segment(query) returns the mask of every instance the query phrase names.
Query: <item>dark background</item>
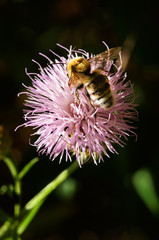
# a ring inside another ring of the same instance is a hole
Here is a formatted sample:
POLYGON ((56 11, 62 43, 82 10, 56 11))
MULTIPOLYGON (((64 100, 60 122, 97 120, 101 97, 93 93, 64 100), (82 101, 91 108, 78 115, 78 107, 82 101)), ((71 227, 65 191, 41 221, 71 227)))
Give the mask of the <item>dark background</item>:
MULTIPOLYGON (((158 230, 159 220, 158 214, 152 214, 137 194, 132 183, 132 176, 138 170, 146 167, 152 174, 155 189, 159 194, 159 143, 158 139, 159 131, 159 109, 158 105, 159 83, 158 38, 158 18, 157 5, 151 1, 139 1, 69 0, 47 1, 37 0, 0 0, 0 112, 0 125, 4 127, 5 137, 4 151, 13 157, 19 169, 26 163, 37 155, 36 150, 27 143, 32 129, 20 128, 17 132, 13 131, 18 125, 23 123, 23 107, 24 97, 17 97, 18 93, 23 90, 22 84, 31 85, 30 79, 25 74, 25 66, 29 72, 38 72, 37 66, 30 59, 36 60, 45 66, 47 62, 37 53, 42 52, 50 57, 49 48, 57 53, 66 57, 66 52, 58 47, 55 43, 59 43, 66 47, 71 46, 84 49, 95 54, 105 50, 103 39, 110 47, 123 46, 130 58, 127 66, 128 78, 132 80, 136 92, 139 116, 139 121, 135 124, 138 137, 137 143, 134 137, 130 138, 125 148, 117 147, 120 155, 113 155, 103 163, 97 166, 90 164, 84 166, 75 173, 69 181, 74 186, 72 194, 64 196, 62 189, 53 193, 48 199, 28 229, 23 235, 23 239, 68 240, 89 240, 146 240, 159 239, 159 234, 158 230)), ((23 196, 22 201, 23 205, 37 192, 70 164, 63 161, 59 166, 57 159, 53 162, 41 155, 39 162, 23 180, 23 196)), ((4 164, 0 161, 0 185, 11 182, 11 178, 7 169, 4 164)), ((11 215, 12 211, 12 201, 0 195, 0 203, 11 215)))

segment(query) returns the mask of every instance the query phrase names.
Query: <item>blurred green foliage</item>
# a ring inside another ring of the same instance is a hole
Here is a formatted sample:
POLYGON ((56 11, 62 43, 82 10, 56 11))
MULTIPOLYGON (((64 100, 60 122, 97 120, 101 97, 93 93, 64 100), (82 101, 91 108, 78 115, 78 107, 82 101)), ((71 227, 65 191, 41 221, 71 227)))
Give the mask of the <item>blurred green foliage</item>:
POLYGON ((56 191, 57 196, 63 201, 65 201, 73 199, 78 189, 78 183, 75 179, 70 177, 69 179, 68 179, 59 186, 56 191))
POLYGON ((157 195, 156 192, 154 185, 153 179, 151 174, 148 170, 144 169, 141 169, 134 173, 132 180, 133 182, 133 184, 136 190, 140 197, 148 208, 152 213, 153 214, 157 214, 158 216, 159 210, 159 200, 157 195))
MULTIPOLYGON (((23 235, 23 239, 65 240, 70 239, 83 240, 87 239, 118 240, 136 240, 159 239, 158 227, 159 221, 158 210, 155 204, 159 191, 159 157, 158 142, 159 128, 158 122, 159 110, 158 105, 159 73, 158 69, 159 61, 157 50, 158 50, 158 13, 155 1, 139 1, 135 0, 131 2, 114 0, 115 1, 97 0, 88 1, 80 0, 45 0, 0 0, 0 80, 1 84, 0 93, 0 124, 5 130, 5 148, 0 145, 0 151, 4 149, 6 153, 10 154, 20 169, 31 159, 37 156, 36 150, 28 142, 32 129, 21 128, 15 133, 14 129, 23 122, 22 112, 23 108, 24 96, 17 97, 17 93, 24 90, 22 84, 30 85, 31 81, 25 74, 25 66, 29 72, 38 72, 37 66, 30 59, 36 59, 44 67, 48 62, 37 53, 42 52, 52 59, 53 55, 49 52, 49 48, 57 53, 66 56, 66 52, 55 44, 59 43, 67 47, 71 46, 84 49, 95 54, 104 51, 103 39, 111 47, 124 46, 128 62, 127 66, 128 78, 132 80, 136 91, 139 115, 139 120, 135 125, 138 137, 137 141, 132 137, 125 148, 117 147, 119 155, 113 155, 98 166, 90 164, 86 165, 73 176, 72 182, 67 182, 58 190, 60 194, 52 195, 46 203, 27 232, 23 235), (144 173, 140 169, 148 169, 144 173)), ((58 160, 51 162, 47 157, 42 156, 34 169, 28 174, 23 183, 23 205, 55 176, 69 165, 63 161, 59 166, 58 160)), ((0 186, 13 184, 11 178, 6 167, 0 161, 0 186)), ((5 196, 0 196, 0 205, 12 216, 13 202, 5 196)))

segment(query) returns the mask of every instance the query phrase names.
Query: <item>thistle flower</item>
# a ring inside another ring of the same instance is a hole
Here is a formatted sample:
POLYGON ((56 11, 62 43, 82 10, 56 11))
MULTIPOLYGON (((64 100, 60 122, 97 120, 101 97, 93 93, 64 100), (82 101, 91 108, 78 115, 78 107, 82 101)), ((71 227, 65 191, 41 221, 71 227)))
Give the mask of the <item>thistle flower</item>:
POLYGON ((33 127, 34 131, 33 135, 38 135, 37 140, 33 143, 39 153, 49 155, 49 158, 53 160, 59 155, 60 163, 65 153, 66 159, 72 161, 71 155, 74 154, 80 166, 91 157, 93 158, 95 165, 103 159, 103 154, 109 157, 109 152, 117 153, 114 145, 117 144, 124 146, 124 139, 127 140, 127 137, 132 133, 131 121, 136 119, 136 114, 134 100, 134 94, 133 87, 130 81, 126 81, 126 74, 123 74, 121 70, 122 64, 120 55, 119 58, 119 64, 118 68, 114 63, 116 70, 113 74, 107 73, 107 75, 115 100, 115 104, 108 110, 101 108, 94 109, 83 90, 79 90, 79 103, 74 96, 74 90, 70 90, 68 83, 69 80, 66 65, 67 61, 75 57, 81 56, 88 58, 93 56, 83 50, 74 51, 73 52, 71 46, 69 50, 63 47, 64 49, 68 51, 68 59, 59 56, 53 52, 52 53, 58 58, 53 62, 44 55, 42 55, 50 61, 47 67, 43 68, 37 63, 40 69, 40 73, 26 73, 32 81, 32 86, 26 87, 26 92, 27 98, 25 101, 25 105, 27 108, 24 115, 25 119, 25 123, 21 125, 26 127, 30 126, 33 127))

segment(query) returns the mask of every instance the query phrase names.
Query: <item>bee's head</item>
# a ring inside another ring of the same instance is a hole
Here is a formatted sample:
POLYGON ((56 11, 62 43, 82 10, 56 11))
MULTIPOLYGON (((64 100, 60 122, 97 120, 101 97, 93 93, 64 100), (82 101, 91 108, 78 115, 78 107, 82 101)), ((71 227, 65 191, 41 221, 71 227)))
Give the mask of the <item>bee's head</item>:
POLYGON ((69 77, 70 77, 72 73, 84 73, 90 69, 90 64, 87 59, 86 59, 82 57, 76 57, 78 58, 74 58, 69 61, 67 65, 67 69, 69 77))

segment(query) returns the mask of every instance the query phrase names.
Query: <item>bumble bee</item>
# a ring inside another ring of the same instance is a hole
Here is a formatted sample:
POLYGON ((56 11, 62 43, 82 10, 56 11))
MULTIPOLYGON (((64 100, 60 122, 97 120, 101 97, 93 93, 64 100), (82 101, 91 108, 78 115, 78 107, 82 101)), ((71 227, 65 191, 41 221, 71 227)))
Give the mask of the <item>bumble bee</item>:
POLYGON ((87 59, 83 57, 77 57, 70 60, 67 65, 67 68, 69 80, 68 84, 70 88, 71 89, 75 89, 75 96, 78 102, 79 102, 78 95, 78 89, 79 89, 83 87, 85 88, 86 95, 87 95, 91 104, 94 108, 101 107, 101 108, 108 109, 112 107, 115 101, 114 99, 113 92, 110 85, 108 77, 108 74, 113 61, 119 56, 119 52, 121 51, 121 47, 115 47, 117 48, 112 48, 95 56, 91 58, 87 59))

